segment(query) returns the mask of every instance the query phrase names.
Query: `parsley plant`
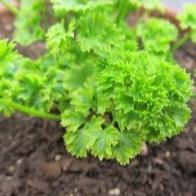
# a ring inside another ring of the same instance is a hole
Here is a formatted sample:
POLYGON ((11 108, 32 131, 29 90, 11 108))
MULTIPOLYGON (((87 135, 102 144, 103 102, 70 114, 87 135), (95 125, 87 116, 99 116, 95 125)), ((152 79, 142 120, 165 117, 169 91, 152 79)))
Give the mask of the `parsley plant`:
MULTIPOLYGON (((115 159, 122 165, 126 164, 139 153, 145 142, 160 142, 180 133, 190 116, 190 111, 188 103, 192 94, 192 82, 185 70, 175 63, 166 61, 167 58, 160 58, 160 54, 164 57, 170 50, 170 43, 176 41, 178 30, 166 20, 152 18, 134 28, 128 26, 125 20, 130 8, 134 9, 142 5, 147 8, 152 9, 159 1, 154 1, 154 5, 148 3, 151 1, 138 1, 118 0, 51 0, 49 4, 41 0, 33 0, 29 1, 21 0, 20 12, 16 13, 14 40, 23 45, 27 45, 36 41, 43 41, 47 48, 46 53, 34 61, 16 52, 14 41, 0 40, 0 111, 6 115, 10 115, 16 112, 21 112, 31 116, 59 121, 66 128, 64 139, 67 151, 77 157, 86 157, 89 153, 101 159, 115 159), (138 36, 142 39, 143 51, 139 48, 138 36), (45 20, 48 13, 52 13, 50 22, 45 20)), ((189 8, 180 18, 183 22, 183 26, 195 29, 194 22, 190 23, 185 18, 189 8)))

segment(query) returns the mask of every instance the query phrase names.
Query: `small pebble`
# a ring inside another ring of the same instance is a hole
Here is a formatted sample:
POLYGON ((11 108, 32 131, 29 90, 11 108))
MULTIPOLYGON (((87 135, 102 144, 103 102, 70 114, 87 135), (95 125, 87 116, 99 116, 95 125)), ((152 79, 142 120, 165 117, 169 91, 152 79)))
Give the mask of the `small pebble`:
POLYGON ((131 166, 133 166, 134 167, 139 165, 139 161, 136 159, 131 162, 131 166))
POLYGON ((170 158, 171 154, 168 150, 165 154, 166 159, 167 158, 170 158))
POLYGON ((23 161, 22 157, 21 159, 18 159, 16 163, 17 165, 21 165, 23 161))
POLYGON ((76 194, 78 192, 78 188, 75 188, 74 191, 76 194))
POLYGON ((10 166, 8 169, 9 173, 12 174, 15 172, 15 167, 14 166, 10 166))
POLYGON ((147 172, 150 173, 152 172, 152 166, 150 165, 148 165, 147 172))
POLYGON ((66 172, 68 169, 69 171, 69 169, 71 165, 73 160, 71 159, 63 159, 61 162, 61 166, 63 171, 66 172))
POLYGON ((119 188, 116 188, 109 190, 109 195, 113 196, 117 196, 120 195, 120 189, 119 188))
POLYGON ((52 162, 50 163, 45 163, 41 164, 41 170, 47 177, 52 178, 56 178, 60 176, 61 172, 61 168, 59 164, 60 163, 52 162))
POLYGON ((154 160, 153 160, 156 164, 161 165, 163 164, 163 160, 162 160, 159 158, 154 158, 154 160))
POLYGON ((146 156, 148 155, 148 146, 144 143, 142 148, 141 155, 146 156))
POLYGON ((55 157, 55 161, 57 161, 57 162, 61 160, 61 155, 56 155, 55 157))
POLYGON ((9 176, 5 178, 8 180, 12 180, 13 178, 14 177, 9 176))

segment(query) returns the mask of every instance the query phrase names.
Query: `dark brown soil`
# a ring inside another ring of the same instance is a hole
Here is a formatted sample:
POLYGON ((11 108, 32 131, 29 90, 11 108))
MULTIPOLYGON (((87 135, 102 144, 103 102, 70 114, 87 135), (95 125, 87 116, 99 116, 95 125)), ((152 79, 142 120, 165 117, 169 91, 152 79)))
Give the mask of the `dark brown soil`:
POLYGON ((10 36, 13 30, 13 26, 12 23, 14 19, 13 16, 8 13, 4 13, 1 8, 0 10, 0 39, 2 39, 6 37, 6 38, 10 38, 10 36))
MULTIPOLYGON (((139 156, 126 167, 119 166, 116 162, 110 161, 106 161, 100 162, 92 157, 82 160, 76 159, 68 155, 65 150, 62 137, 64 130, 57 125, 59 123, 43 121, 26 117, 18 114, 10 118, 0 117, 0 196, 109 196, 173 196, 196 196, 196 102, 193 101, 191 105, 194 111, 192 115, 192 119, 187 126, 183 134, 159 145, 147 145, 142 155, 139 156)), ((188 44, 176 54, 178 61, 186 67, 191 72, 196 66, 196 47, 191 44, 188 44)), ((3 32, 0 24, 0 32, 3 32)))

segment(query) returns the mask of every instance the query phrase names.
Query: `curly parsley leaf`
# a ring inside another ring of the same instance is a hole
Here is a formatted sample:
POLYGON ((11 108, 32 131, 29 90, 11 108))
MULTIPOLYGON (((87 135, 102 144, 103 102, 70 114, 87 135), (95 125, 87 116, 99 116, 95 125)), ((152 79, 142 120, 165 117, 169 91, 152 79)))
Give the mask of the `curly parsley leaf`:
POLYGON ((190 32, 189 32, 191 40, 195 43, 196 43, 196 14, 195 10, 196 8, 196 4, 187 4, 182 12, 183 13, 179 13, 177 17, 179 19, 181 27, 184 29, 190 29, 190 32))
POLYGON ((170 45, 172 41, 175 41, 178 35, 178 31, 176 27, 168 21, 164 19, 151 18, 144 22, 138 25, 137 30, 137 35, 141 38, 144 49, 149 52, 154 53, 157 55, 165 55, 165 53, 168 53, 170 49, 170 45))

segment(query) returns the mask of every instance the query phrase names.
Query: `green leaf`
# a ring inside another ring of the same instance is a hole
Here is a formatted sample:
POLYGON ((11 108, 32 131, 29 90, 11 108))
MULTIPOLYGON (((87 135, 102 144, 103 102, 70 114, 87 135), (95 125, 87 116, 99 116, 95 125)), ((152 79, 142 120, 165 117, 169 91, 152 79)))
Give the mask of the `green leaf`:
POLYGON ((86 146, 88 141, 88 139, 85 134, 84 129, 79 129, 79 130, 75 132, 67 131, 68 132, 64 135, 64 139, 66 146, 67 151, 71 153, 73 155, 80 158, 88 156, 87 155, 87 150, 86 146))
MULTIPOLYGON (((110 159, 112 158, 112 147, 118 143, 118 133, 117 129, 112 126, 109 126, 104 129, 98 130, 97 129, 92 132, 88 133, 93 135, 95 141, 91 148, 91 151, 94 156, 99 156, 97 157, 101 160, 103 160, 103 158, 110 159), (96 141, 95 139, 96 137, 96 141)), ((89 140, 91 137, 90 135, 89 140)))
POLYGON ((66 146, 68 150, 71 154, 75 155, 78 157, 85 157, 87 154, 87 152, 90 152, 101 160, 104 158, 112 158, 112 146, 116 145, 118 141, 118 132, 114 127, 110 126, 103 129, 101 126, 103 122, 103 119, 99 117, 94 117, 82 127, 78 129, 79 130, 73 132, 73 131, 68 130, 64 137, 66 146))
POLYGON ((87 81, 89 77, 91 77, 93 70, 93 65, 89 65, 87 61, 86 64, 82 64, 79 66, 74 65, 68 69, 66 70, 65 74, 64 78, 65 77, 64 87, 70 91, 72 91, 72 92, 80 88, 80 87, 84 87, 85 82, 87 81))
POLYGON ((67 127, 67 130, 72 132, 76 132, 79 128, 80 127, 85 123, 85 118, 82 114, 78 113, 73 110, 67 109, 61 116, 62 120, 61 122, 62 126, 67 127))
POLYGON ((71 39, 73 39, 74 38, 75 22, 73 19, 69 24, 68 29, 69 30, 65 31, 64 23, 63 22, 59 23, 57 23, 51 27, 49 29, 46 36, 47 38, 47 45, 52 55, 53 55, 56 57, 60 54, 66 51, 70 45, 71 43, 71 39))
POLYGON ((72 92, 70 96, 72 97, 71 104, 72 106, 73 104, 76 109, 76 111, 81 113, 85 115, 86 114, 94 107, 96 107, 94 100, 93 102, 94 92, 93 85, 87 84, 86 84, 84 88, 81 88, 73 92, 72 92))
POLYGON ((117 46, 119 42, 124 40, 126 38, 112 21, 112 19, 109 19, 106 14, 98 12, 89 12, 89 13, 85 15, 79 19, 78 27, 80 30, 77 35, 77 41, 81 50, 85 52, 89 52, 92 50, 96 53, 100 54, 111 49, 111 47, 117 46))
MULTIPOLYGON (((66 147, 68 150, 72 155, 76 155, 78 157, 85 157, 87 156, 87 152, 91 149, 98 138, 100 134, 102 129, 101 127, 102 119, 98 118, 93 118, 93 119, 82 126, 80 128, 79 126, 76 128, 79 130, 75 131, 77 129, 72 129, 74 128, 72 127, 69 128, 64 136, 65 143, 66 147)), ((75 124, 79 124, 78 122, 74 122, 74 118, 73 120, 69 120, 68 124, 72 124, 73 121, 74 123, 75 124)))
POLYGON ((136 158, 135 157, 136 155, 140 153, 142 146, 144 142, 144 135, 138 131, 122 131, 124 132, 119 132, 118 135, 119 141, 117 145, 116 145, 112 148, 113 156, 120 164, 124 165, 129 163, 130 159, 136 158))
POLYGON ((9 67, 10 71, 10 73, 12 69, 13 71, 17 69, 15 65, 14 64, 20 59, 20 55, 15 51, 15 44, 12 42, 7 41, 9 40, 0 40, 0 70, 3 71, 9 67))

